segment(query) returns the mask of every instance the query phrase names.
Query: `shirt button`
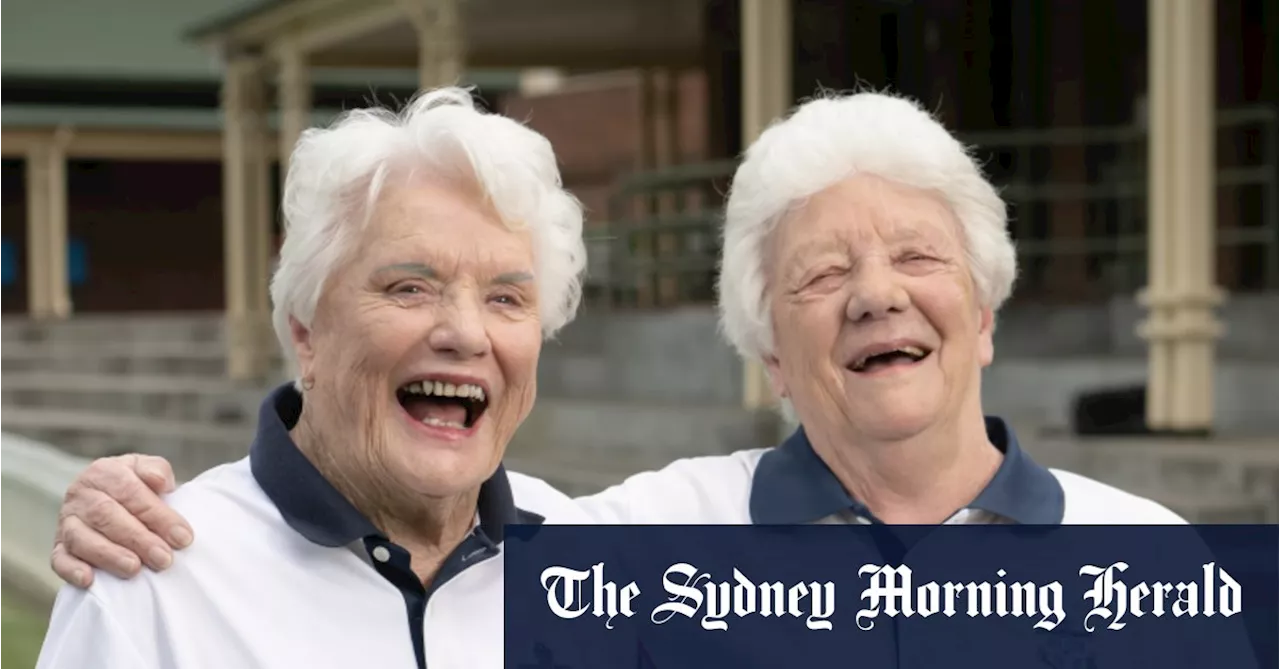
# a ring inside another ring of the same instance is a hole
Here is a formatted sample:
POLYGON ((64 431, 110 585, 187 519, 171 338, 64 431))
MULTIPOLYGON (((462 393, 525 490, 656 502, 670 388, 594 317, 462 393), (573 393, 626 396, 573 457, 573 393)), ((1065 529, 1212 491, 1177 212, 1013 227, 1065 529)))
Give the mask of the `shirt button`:
POLYGON ((375 560, 382 563, 388 562, 390 558, 390 551, 384 546, 379 546, 373 547, 372 555, 375 560))

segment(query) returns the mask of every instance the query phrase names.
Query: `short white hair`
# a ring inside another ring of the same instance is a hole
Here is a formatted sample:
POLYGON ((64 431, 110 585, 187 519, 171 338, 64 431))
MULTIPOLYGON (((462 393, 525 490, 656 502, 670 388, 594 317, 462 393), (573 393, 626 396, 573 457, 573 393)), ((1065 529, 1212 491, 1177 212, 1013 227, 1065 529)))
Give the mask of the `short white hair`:
POLYGON ((772 353, 774 344, 765 270, 766 244, 780 220, 804 200, 856 174, 872 174, 891 181, 940 193, 961 224, 970 270, 980 303, 996 311, 1009 296, 1016 274, 1016 253, 1007 231, 1006 206, 966 148, 921 106, 907 99, 881 93, 865 92, 815 99, 799 107, 789 118, 775 122, 750 146, 733 179, 727 204, 718 292, 721 329, 743 357, 755 359, 772 353))
POLYGON ((345 112, 330 128, 305 130, 292 153, 282 199, 285 234, 278 265, 271 282, 274 328, 288 360, 293 361, 290 316, 309 328, 327 279, 352 251, 356 234, 368 223, 383 187, 392 175, 415 170, 474 183, 509 228, 528 228, 533 236, 542 332, 548 339, 573 319, 581 299, 581 276, 586 266, 586 252, 582 237, 583 211, 577 199, 564 190, 552 148, 547 138, 513 120, 478 109, 468 89, 452 87, 423 92, 397 113, 380 107, 345 112))

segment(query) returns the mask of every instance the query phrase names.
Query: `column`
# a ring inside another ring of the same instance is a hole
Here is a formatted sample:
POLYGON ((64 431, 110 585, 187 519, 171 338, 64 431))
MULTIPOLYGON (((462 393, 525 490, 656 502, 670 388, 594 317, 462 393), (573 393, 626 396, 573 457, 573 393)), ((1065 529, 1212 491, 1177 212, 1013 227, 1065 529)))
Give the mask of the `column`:
POLYGON ((1150 313, 1138 332, 1149 342, 1148 425, 1154 430, 1197 433, 1213 428, 1214 404, 1214 345, 1221 332, 1214 311, 1222 297, 1214 282, 1216 189, 1214 47, 1214 3, 1149 0, 1149 106, 1150 112, 1149 159, 1149 282, 1138 298, 1150 313))
POLYGON ((233 57, 227 64, 222 94, 224 133, 223 142, 224 268, 228 358, 228 375, 235 380, 254 379, 264 373, 269 329, 267 284, 269 279, 271 214, 268 143, 265 102, 266 94, 261 63, 253 59, 233 57))
POLYGON ((39 319, 65 319, 71 315, 71 304, 67 259, 68 251, 67 226, 68 198, 66 164, 66 146, 70 139, 69 131, 59 129, 48 143, 43 143, 32 148, 27 155, 28 276, 29 310, 32 317, 39 319))
POLYGON ((280 132, 279 159, 282 175, 287 174, 288 162, 294 147, 303 131, 310 126, 312 107, 312 90, 306 52, 295 46, 290 46, 281 52, 279 61, 278 86, 278 95, 280 111, 280 132))
POLYGON ((424 90, 460 83, 465 55, 460 14, 457 0, 419 0, 413 3, 406 0, 402 3, 418 35, 419 65, 419 87, 424 90))
POLYGON ((48 192, 50 179, 49 170, 50 154, 45 145, 40 145, 27 152, 25 174, 27 194, 27 236, 28 308, 33 318, 46 318, 50 315, 51 307, 47 252, 49 235, 48 192))
MULTIPOLYGON (((793 60, 792 39, 791 0, 741 0, 742 68, 742 118, 743 146, 748 147, 772 121, 786 114, 793 102, 791 76, 793 60)), ((744 404, 749 408, 759 408, 773 404, 774 400, 761 361, 752 359, 744 365, 744 404)))

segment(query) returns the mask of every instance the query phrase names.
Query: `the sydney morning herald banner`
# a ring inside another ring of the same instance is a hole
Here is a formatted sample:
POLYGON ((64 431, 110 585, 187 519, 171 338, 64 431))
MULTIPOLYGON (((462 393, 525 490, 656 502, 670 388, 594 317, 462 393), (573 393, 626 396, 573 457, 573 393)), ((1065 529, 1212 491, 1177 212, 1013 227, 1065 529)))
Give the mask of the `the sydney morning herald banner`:
POLYGON ((549 669, 763 667, 893 667, 1107 669, 1114 667, 1276 667, 1280 560, 1277 526, 1096 527, 1092 526, 948 526, 934 527, 817 525, 796 527, 741 526, 511 527, 506 537, 505 654, 507 666, 549 669))

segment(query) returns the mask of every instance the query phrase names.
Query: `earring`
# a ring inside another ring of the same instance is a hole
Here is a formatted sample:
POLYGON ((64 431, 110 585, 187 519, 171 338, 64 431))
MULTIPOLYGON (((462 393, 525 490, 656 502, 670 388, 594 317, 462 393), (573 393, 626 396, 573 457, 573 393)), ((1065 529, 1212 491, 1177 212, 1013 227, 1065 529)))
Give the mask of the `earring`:
POLYGON ((315 385, 315 378, 309 375, 303 377, 302 382, 302 387, 304 391, 309 391, 313 389, 315 385))

